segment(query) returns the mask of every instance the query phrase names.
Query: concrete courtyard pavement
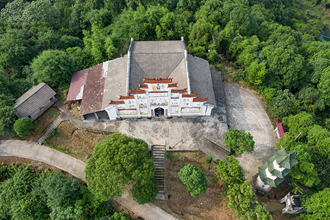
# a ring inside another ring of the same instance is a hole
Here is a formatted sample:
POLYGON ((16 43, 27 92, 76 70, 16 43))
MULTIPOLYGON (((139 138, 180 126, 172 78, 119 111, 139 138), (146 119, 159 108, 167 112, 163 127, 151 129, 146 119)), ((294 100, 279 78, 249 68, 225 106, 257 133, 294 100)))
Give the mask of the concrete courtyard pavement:
MULTIPOLYGON (((4 140, 0 142, 0 156, 12 156, 30 159, 43 162, 63 170, 67 172, 80 179, 85 180, 85 175, 84 171, 86 164, 83 162, 73 157, 42 145, 37 144, 36 142, 32 142, 11 140, 4 140)), ((175 220, 176 218, 162 210, 162 209, 152 204, 139 205, 133 200, 132 196, 129 192, 125 192, 122 197, 117 197, 113 199, 115 201, 127 208, 131 211, 147 220, 175 220)))
POLYGON ((62 106, 58 106, 62 112, 61 117, 65 118, 78 127, 109 132, 116 132, 118 131, 131 137, 142 139, 150 145, 148 146, 161 144, 166 145, 167 150, 172 150, 176 151, 181 150, 189 150, 193 151, 197 150, 201 150, 208 154, 212 154, 214 159, 223 159, 227 156, 226 149, 228 149, 224 142, 224 135, 228 128, 226 124, 214 117, 208 117, 176 118, 168 119, 164 117, 148 119, 144 118, 140 119, 127 119, 119 121, 104 122, 82 121, 73 118, 69 112, 62 106))
POLYGON ((260 102, 252 93, 237 86, 229 83, 225 83, 224 86, 227 108, 229 128, 244 130, 251 133, 255 142, 255 148, 252 154, 245 153, 236 157, 244 171, 245 177, 251 181, 253 176, 258 173, 258 167, 263 165, 278 149, 276 147, 276 135, 272 125, 268 116, 260 102))

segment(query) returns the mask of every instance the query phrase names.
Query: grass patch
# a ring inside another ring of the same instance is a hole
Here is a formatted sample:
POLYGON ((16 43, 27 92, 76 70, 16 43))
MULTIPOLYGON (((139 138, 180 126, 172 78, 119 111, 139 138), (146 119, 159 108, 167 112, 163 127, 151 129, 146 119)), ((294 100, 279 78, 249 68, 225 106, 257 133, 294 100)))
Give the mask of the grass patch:
POLYGON ((99 134, 103 134, 107 135, 111 133, 110 132, 106 132, 102 131, 89 129, 83 128, 81 129, 89 132, 91 132, 99 134))
POLYGON ((44 146, 45 145, 54 149, 63 153, 65 153, 69 155, 73 155, 69 150, 68 148, 63 148, 55 146, 49 143, 49 141, 45 140, 44 142, 44 146))
POLYGON ((85 162, 90 158, 94 150, 95 145, 101 140, 105 138, 109 134, 106 132, 91 132, 94 130, 88 130, 90 131, 79 129, 68 121, 63 121, 58 127, 55 132, 53 131, 51 136, 45 141, 45 145, 46 145, 57 150, 70 155, 76 158, 85 162))

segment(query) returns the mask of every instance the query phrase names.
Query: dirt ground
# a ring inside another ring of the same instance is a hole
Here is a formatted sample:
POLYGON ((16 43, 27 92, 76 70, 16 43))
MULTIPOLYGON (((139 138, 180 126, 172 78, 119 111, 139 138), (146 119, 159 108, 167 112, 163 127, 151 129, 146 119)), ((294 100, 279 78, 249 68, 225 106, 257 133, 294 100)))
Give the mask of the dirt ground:
POLYGON ((216 180, 216 175, 214 171, 214 167, 215 163, 212 163, 210 169, 208 164, 205 161, 206 154, 200 151, 196 152, 177 152, 173 154, 175 156, 171 160, 167 158, 166 161, 165 193, 166 201, 155 201, 153 203, 174 216, 180 219, 206 219, 211 220, 216 219, 227 220, 234 219, 234 211, 224 205, 225 199, 222 195, 222 185, 221 181, 216 180), (182 185, 182 183, 177 173, 188 163, 195 165, 199 170, 202 166, 202 170, 208 181, 209 186, 205 194, 198 197, 192 197, 187 189, 187 187, 182 185), (170 199, 168 199, 168 195, 170 195, 170 199))
POLYGON ((70 112, 73 117, 79 120, 81 120, 81 117, 79 113, 80 111, 81 101, 66 101, 69 89, 63 89, 61 90, 57 90, 57 96, 56 96, 63 106, 70 112))
POLYGON ((56 130, 55 134, 44 142, 48 145, 52 145, 56 147, 64 149, 66 154, 67 153, 82 161, 87 162, 88 158, 92 155, 95 145, 101 140, 105 138, 108 134, 104 132, 99 133, 95 133, 91 131, 88 131, 79 129, 74 125, 67 121, 63 121, 56 130))

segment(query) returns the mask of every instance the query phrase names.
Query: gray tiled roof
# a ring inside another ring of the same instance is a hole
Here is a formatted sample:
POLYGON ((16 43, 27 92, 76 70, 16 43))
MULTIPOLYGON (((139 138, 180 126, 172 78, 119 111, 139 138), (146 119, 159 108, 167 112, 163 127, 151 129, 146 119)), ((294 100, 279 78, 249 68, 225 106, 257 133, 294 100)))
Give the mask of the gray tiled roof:
POLYGON ((189 69, 190 80, 191 92, 192 94, 197 93, 199 98, 204 98, 208 97, 209 101, 209 103, 215 105, 216 107, 215 97, 214 93, 212 80, 211 76, 210 67, 208 61, 197 57, 193 57, 192 55, 188 55, 188 59, 189 69))
POLYGON ((35 111, 41 107, 42 105, 56 94, 54 90, 53 90, 45 83, 41 83, 38 85, 33 87, 14 102, 16 103, 14 107, 16 113, 19 118, 24 117, 26 117, 30 115, 35 111))
POLYGON ((134 41, 134 46, 132 50, 133 55, 134 54, 141 53, 154 53, 152 54, 159 53, 176 53, 181 52, 183 53, 184 51, 182 43, 179 39, 178 41, 134 41))
POLYGON ((185 72, 185 65, 181 66, 184 60, 184 51, 182 41, 137 41, 133 43, 132 54, 130 73, 130 77, 129 88, 132 90, 138 90, 138 84, 141 84, 143 82, 143 78, 164 78, 173 77, 173 82, 177 82, 180 89, 182 84, 182 86, 187 87, 187 78, 185 72), (179 69, 181 73, 176 73, 179 69))

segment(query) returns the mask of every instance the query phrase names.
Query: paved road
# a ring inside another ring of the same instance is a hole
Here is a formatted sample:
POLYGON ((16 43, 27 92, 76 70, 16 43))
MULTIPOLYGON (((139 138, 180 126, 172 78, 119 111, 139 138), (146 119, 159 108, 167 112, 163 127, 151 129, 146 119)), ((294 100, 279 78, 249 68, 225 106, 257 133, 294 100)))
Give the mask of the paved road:
MULTIPOLYGON (((36 142, 32 142, 11 140, 4 140, 0 142, 0 156, 11 156, 20 157, 43 162, 58 168, 64 170, 69 173, 78 178, 84 180, 85 176, 84 170, 86 165, 85 163, 73 157, 42 145, 37 144, 36 142)), ((175 218, 158 207, 152 204, 140 205, 135 202, 132 198, 131 194, 126 192, 123 196, 124 197, 116 198, 114 200, 135 213, 140 216, 147 220, 175 220, 175 218)))
POLYGON ((255 142, 255 148, 251 155, 245 153, 240 156, 236 157, 243 169, 247 179, 252 180, 252 176, 258 172, 258 167, 263 165, 278 149, 276 147, 276 138, 273 127, 263 107, 257 98, 250 92, 230 83, 224 83, 228 117, 230 128, 244 130, 251 133, 255 142))

